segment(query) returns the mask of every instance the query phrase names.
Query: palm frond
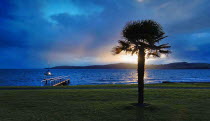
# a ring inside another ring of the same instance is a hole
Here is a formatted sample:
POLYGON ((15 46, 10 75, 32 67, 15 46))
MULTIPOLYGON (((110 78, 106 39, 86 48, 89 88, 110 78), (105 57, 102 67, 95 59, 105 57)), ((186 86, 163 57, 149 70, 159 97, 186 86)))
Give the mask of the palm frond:
POLYGON ((118 54, 123 51, 132 55, 135 54, 136 54, 142 49, 146 50, 147 52, 146 51, 147 56, 160 57, 161 54, 166 54, 171 53, 171 51, 166 49, 172 47, 168 45, 170 44, 165 44, 157 45, 160 41, 167 37, 165 34, 161 25, 155 21, 151 20, 144 20, 140 21, 132 21, 127 23, 122 32, 122 36, 124 39, 125 40, 120 40, 118 41, 119 45, 112 49, 115 54, 118 54))
POLYGON ((172 52, 169 50, 159 50, 159 53, 164 54, 170 54, 172 52))
POLYGON ((159 59, 160 55, 158 52, 149 52, 147 55, 148 59, 150 56, 154 57, 158 57, 159 59))
POLYGON ((147 49, 157 50, 164 49, 172 47, 167 44, 162 44, 160 45, 150 45, 147 49))
POLYGON ((131 55, 137 54, 138 52, 138 47, 136 46, 134 46, 132 50, 131 55))
POLYGON ((122 48, 119 46, 117 46, 113 48, 112 51, 113 55, 120 54, 122 52, 122 48))
POLYGON ((121 40, 118 41, 118 42, 120 46, 121 46, 123 50, 125 50, 129 48, 130 48, 131 44, 129 41, 121 40))
POLYGON ((157 37, 155 38, 155 42, 158 42, 162 40, 163 39, 167 38, 169 36, 162 36, 164 35, 157 37))
POLYGON ((112 51, 112 52, 114 55, 117 54, 122 53, 120 52, 125 51, 127 53, 132 52, 132 50, 131 43, 127 41, 123 40, 120 40, 118 41, 119 45, 113 48, 112 51))
POLYGON ((170 47, 168 43, 166 44, 162 44, 158 46, 160 49, 166 48, 170 48, 171 46, 170 47))

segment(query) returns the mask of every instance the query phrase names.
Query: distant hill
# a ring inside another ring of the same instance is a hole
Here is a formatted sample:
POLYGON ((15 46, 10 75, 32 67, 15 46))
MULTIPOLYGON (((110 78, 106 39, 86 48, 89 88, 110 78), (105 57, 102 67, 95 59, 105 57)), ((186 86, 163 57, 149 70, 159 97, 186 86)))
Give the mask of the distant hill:
MULTIPOLYGON (((178 63, 173 63, 157 65, 146 65, 146 68, 149 69, 210 69, 210 64, 206 63, 194 63, 180 62, 176 62, 178 63)), ((135 69, 137 68, 137 64, 122 63, 119 63, 115 64, 99 65, 83 66, 58 66, 50 68, 51 69, 135 69)))
POLYGON ((53 67, 50 69, 135 69, 137 65, 136 64, 122 63, 118 63, 116 64, 112 64, 102 65, 98 65, 84 66, 59 66, 53 67))
POLYGON ((210 64, 206 63, 194 63, 180 62, 176 62, 178 63, 173 63, 158 65, 147 65, 147 67, 145 68, 152 69, 210 69, 210 64))

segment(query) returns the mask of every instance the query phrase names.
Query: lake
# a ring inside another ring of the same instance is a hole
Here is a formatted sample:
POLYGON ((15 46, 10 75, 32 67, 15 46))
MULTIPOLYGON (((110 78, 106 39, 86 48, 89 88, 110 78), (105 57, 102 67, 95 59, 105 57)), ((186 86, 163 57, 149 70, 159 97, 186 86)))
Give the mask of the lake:
MULTIPOLYGON (((71 83, 70 85, 87 85, 108 84, 136 84, 137 82, 137 71, 134 69, 53 69, 49 71, 51 71, 53 75, 52 77, 70 75, 71 83)), ((210 69, 147 69, 145 73, 145 83, 162 83, 162 81, 183 82, 210 82, 210 69)), ((40 86, 42 85, 41 81, 46 78, 50 78, 43 75, 48 70, 44 69, 0 69, 0 86, 40 86)))

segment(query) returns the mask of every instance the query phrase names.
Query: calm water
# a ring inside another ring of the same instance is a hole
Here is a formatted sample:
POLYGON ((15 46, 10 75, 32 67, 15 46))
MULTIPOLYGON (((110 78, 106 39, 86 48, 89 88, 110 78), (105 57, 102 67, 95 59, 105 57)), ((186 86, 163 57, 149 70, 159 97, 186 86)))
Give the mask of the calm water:
MULTIPOLYGON (((53 69, 51 71, 55 77, 58 76, 66 75, 70 75, 71 83, 71 85, 83 85, 104 84, 133 84, 137 83, 137 75, 136 70, 132 69, 53 69)), ((168 69, 163 70, 157 69, 148 69, 145 73, 145 83, 160 83, 163 81, 184 82, 189 82, 193 81, 198 82, 210 82, 210 69, 185 69, 177 70, 173 69, 167 70, 168 69)), ((46 77, 42 74, 47 71, 44 69, 0 69, 0 86, 41 86, 41 82, 40 81, 46 77)))

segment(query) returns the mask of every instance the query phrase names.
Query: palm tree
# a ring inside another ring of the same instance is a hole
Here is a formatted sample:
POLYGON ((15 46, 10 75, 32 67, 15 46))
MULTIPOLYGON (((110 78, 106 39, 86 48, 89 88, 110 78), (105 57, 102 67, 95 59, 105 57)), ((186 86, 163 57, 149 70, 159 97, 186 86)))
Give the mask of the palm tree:
POLYGON ((137 68, 138 76, 138 105, 144 105, 144 77, 145 57, 149 57, 151 56, 156 57, 160 57, 161 54, 168 54, 171 52, 170 51, 166 49, 171 47, 167 44, 163 44, 157 45, 163 39, 167 37, 164 32, 160 24, 152 20, 144 20, 140 21, 132 21, 127 23, 122 32, 123 40, 118 40, 119 45, 113 48, 113 52, 114 54, 118 54, 122 52, 123 51, 131 55, 136 54, 138 55, 138 70, 137 68))

